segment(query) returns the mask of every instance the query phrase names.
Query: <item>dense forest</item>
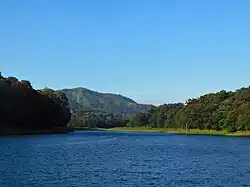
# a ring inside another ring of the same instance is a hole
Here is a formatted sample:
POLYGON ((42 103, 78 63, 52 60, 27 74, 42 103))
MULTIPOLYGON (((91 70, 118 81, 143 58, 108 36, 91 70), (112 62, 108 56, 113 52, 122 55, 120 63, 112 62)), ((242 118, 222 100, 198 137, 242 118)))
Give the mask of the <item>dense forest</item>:
POLYGON ((147 114, 142 113, 136 114, 133 118, 127 125, 131 127, 140 126, 144 126, 158 128, 177 128, 200 129, 207 129, 222 130, 226 130, 230 132, 235 132, 241 130, 250 130, 250 87, 246 88, 242 88, 234 92, 222 90, 221 92, 207 94, 200 97, 199 98, 189 99, 185 104, 183 103, 165 104, 158 107, 154 108, 147 114))
POLYGON ((107 113, 100 111, 99 112, 95 111, 80 111, 82 112, 77 112, 72 114, 71 119, 69 123, 69 127, 76 127, 95 128, 108 128, 119 127, 123 127, 130 121, 127 119, 123 116, 119 115, 115 115, 111 113, 107 113))
POLYGON ((113 127, 122 127, 124 126, 131 127, 166 128, 178 128, 201 129, 225 130, 232 132, 243 130, 250 130, 250 88, 242 88, 234 92, 222 90, 221 92, 207 94, 197 98, 190 99, 185 103, 174 103, 161 105, 157 107, 153 107, 147 112, 141 112, 136 114, 132 117, 124 119, 124 116, 116 116, 112 114, 105 114, 87 111, 74 114, 71 121, 71 126, 94 127, 110 128, 113 127))
MULTIPOLYGON (((133 109, 126 115, 119 110, 117 113, 106 110, 94 108, 88 110, 74 111, 70 106, 67 98, 65 92, 61 91, 55 91, 51 89, 35 90, 29 81, 22 80, 20 81, 14 77, 5 78, 0 73, 0 121, 1 129, 0 133, 4 133, 5 131, 18 130, 22 131, 36 129, 51 129, 59 127, 83 127, 94 128, 131 127, 166 128, 210 129, 218 130, 226 130, 232 132, 250 130, 250 87, 246 88, 242 88, 233 92, 223 90, 219 92, 207 94, 196 98, 190 99, 185 103, 174 103, 161 105, 157 107, 151 106, 144 106, 141 112, 137 105, 137 110, 133 109), (134 116, 131 115, 133 110, 134 116), (70 110, 73 111, 72 116, 70 110)), ((126 102, 134 102, 128 98, 125 98, 126 102)), ((118 97, 112 95, 112 102, 116 102, 113 97, 118 97)), ((109 102, 107 98, 106 104, 109 102)), ((100 100, 98 99, 99 104, 100 100)))
POLYGON ((1 128, 0 133, 12 131, 26 131, 44 129, 54 129, 58 127, 66 127, 70 119, 71 115, 70 110, 68 106, 68 100, 64 93, 58 93, 50 89, 37 90, 33 89, 31 84, 29 81, 23 80, 19 81, 16 77, 11 77, 5 78, 0 74, 0 122, 1 128))

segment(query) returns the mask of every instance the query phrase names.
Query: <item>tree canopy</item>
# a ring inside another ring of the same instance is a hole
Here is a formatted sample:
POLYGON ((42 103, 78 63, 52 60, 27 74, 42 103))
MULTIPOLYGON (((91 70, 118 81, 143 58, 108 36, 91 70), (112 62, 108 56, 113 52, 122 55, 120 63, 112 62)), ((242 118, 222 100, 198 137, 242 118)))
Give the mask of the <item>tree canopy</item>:
POLYGON ((135 115, 133 119, 128 123, 128 126, 143 126, 163 128, 186 128, 186 126, 191 129, 193 128, 204 129, 209 129, 220 130, 224 129, 233 132, 241 130, 250 130, 250 87, 246 88, 242 88, 234 92, 222 90, 222 91, 216 93, 212 93, 201 96, 198 98, 189 99, 185 104, 183 103, 165 104, 157 107, 150 111, 150 113, 146 115, 141 113, 135 115))
POLYGON ((26 129, 35 129, 61 127, 66 127, 69 120, 71 116, 67 98, 64 93, 58 93, 52 90, 37 90, 33 89, 31 83, 25 80, 20 81, 14 77, 10 77, 6 78, 0 75, 0 119, 1 131, 13 129, 25 130, 26 129))
POLYGON ((72 113, 71 119, 69 123, 69 127, 76 127, 95 128, 107 128, 120 127, 125 126, 128 121, 123 116, 119 115, 115 115, 111 113, 107 113, 99 111, 100 112, 94 111, 80 111, 82 112, 77 112, 73 114, 72 113))

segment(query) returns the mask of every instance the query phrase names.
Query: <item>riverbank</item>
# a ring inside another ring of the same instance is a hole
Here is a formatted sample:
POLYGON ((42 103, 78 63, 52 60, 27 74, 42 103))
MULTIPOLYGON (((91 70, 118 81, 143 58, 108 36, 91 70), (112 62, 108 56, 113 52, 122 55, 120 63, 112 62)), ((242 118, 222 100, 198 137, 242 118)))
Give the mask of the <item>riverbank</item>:
POLYGON ((99 128, 95 128, 81 127, 73 127, 71 128, 75 130, 73 131, 100 131, 107 130, 109 129, 99 128))
POLYGON ((61 127, 62 128, 45 129, 33 130, 27 129, 29 130, 25 130, 21 129, 23 130, 17 129, 13 130, 12 128, 12 130, 8 130, 2 131, 0 132, 0 136, 12 136, 19 135, 17 136, 22 135, 37 135, 54 134, 63 134, 73 132, 74 130, 73 128, 61 127))
POLYGON ((190 130, 183 129, 179 129, 161 128, 155 128, 137 127, 118 127, 116 128, 104 129, 100 129, 98 130, 115 131, 121 131, 140 132, 163 132, 176 134, 180 134, 199 135, 210 135, 229 136, 235 136, 246 137, 250 137, 250 131, 238 131, 233 133, 225 130, 219 131, 214 130, 210 130, 206 129, 207 130, 193 129, 188 129, 190 130))

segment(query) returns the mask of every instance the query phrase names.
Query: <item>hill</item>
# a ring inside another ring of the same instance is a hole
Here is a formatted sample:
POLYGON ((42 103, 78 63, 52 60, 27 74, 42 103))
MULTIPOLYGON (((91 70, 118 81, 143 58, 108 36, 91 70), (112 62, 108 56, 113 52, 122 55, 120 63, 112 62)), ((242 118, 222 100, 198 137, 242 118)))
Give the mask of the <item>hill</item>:
POLYGON ((62 92, 67 96, 71 110, 75 112, 86 111, 95 111, 107 113, 111 113, 115 115, 131 116, 137 113, 146 112, 150 110, 153 106, 154 105, 139 104, 132 100, 132 99, 125 97, 121 95, 108 93, 102 93, 84 88, 79 87, 81 88, 65 89, 60 90, 57 92, 62 92))

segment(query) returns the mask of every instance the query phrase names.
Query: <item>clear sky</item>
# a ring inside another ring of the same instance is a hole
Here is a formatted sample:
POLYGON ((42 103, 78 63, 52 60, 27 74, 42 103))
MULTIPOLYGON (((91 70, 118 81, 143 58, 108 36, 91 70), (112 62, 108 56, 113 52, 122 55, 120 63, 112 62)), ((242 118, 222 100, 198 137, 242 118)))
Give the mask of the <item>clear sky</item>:
POLYGON ((218 91, 222 89, 233 90, 250 84, 250 1, 246 0, 66 0, 0 0, 0 71, 6 76, 15 76, 21 79, 29 79, 35 88, 50 87, 56 89, 78 87, 85 87, 102 92, 110 92, 122 94, 140 102, 158 104, 179 101, 184 101, 191 97, 196 97, 205 93, 218 91))

